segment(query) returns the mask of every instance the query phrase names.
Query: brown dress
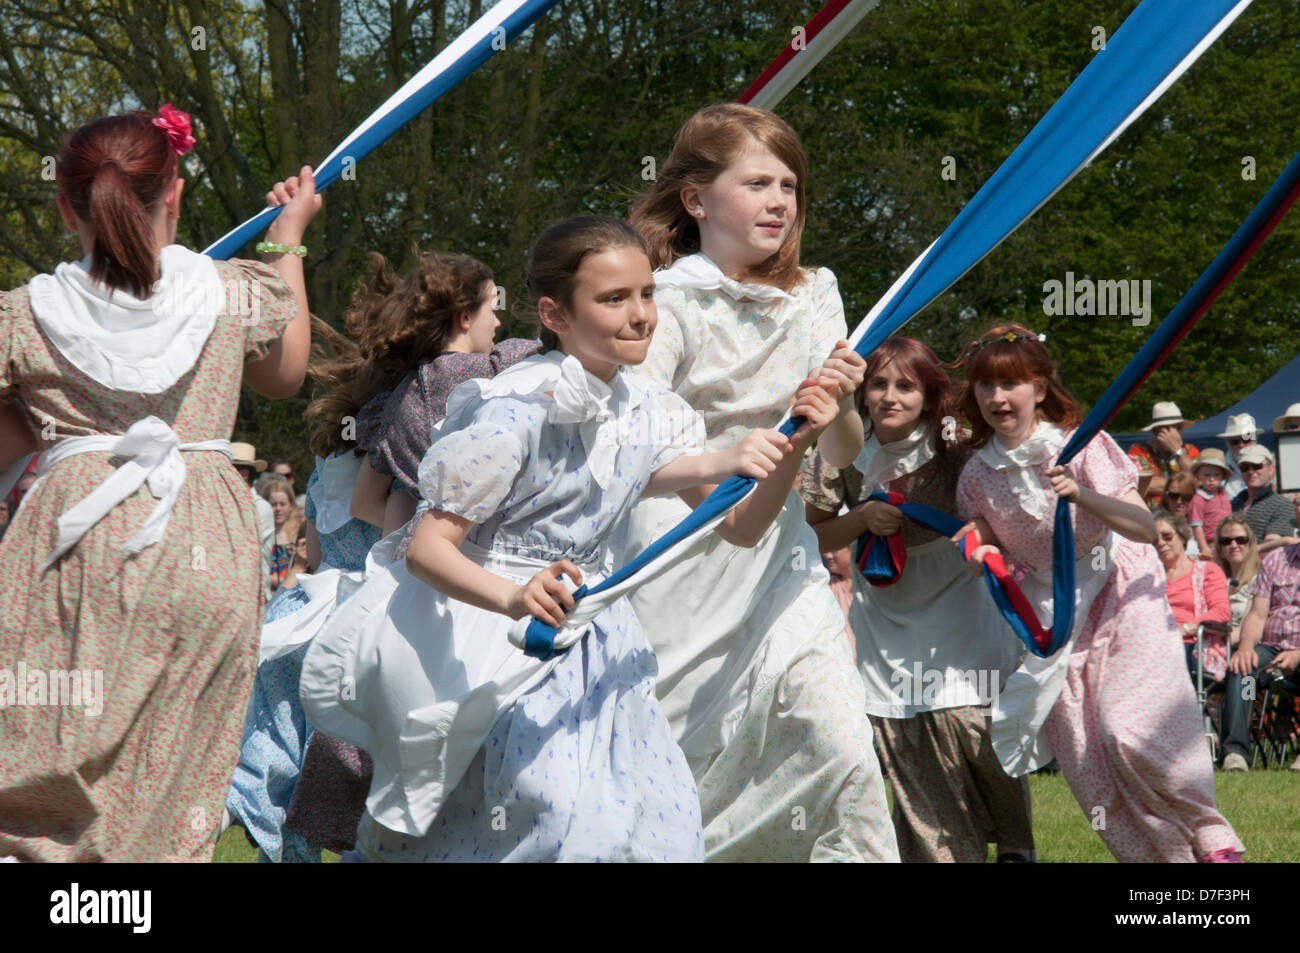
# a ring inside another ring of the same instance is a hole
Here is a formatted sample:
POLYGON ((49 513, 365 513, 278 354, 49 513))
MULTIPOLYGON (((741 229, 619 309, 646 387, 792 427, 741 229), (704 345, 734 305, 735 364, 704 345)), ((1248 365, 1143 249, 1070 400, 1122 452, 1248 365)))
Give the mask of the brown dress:
MULTIPOLYGON (((77 454, 58 462, 28 493, 0 545, 0 675, 26 673, 27 697, 0 708, 0 855, 32 861, 208 861, 238 754, 241 728, 256 666, 262 602, 258 520, 246 484, 220 451, 184 452, 185 478, 162 539, 133 556, 120 549, 143 525, 157 503, 145 485, 113 509, 52 567, 40 569, 57 540, 56 519, 110 476, 123 460, 103 452, 77 454), (48 673, 74 672, 101 693, 55 697, 48 673), (49 690, 37 699, 30 690, 44 683, 49 690)), ((170 425, 183 444, 231 437, 246 358, 264 355, 297 311, 292 292, 273 270, 256 262, 216 262, 221 281, 257 281, 261 286, 259 318, 254 323, 220 315, 195 364, 170 389, 155 395, 109 390, 66 361, 36 324, 25 288, 0 295, 0 401, 19 396, 26 404, 43 449, 66 436, 124 433, 134 422, 153 414, 170 425)))

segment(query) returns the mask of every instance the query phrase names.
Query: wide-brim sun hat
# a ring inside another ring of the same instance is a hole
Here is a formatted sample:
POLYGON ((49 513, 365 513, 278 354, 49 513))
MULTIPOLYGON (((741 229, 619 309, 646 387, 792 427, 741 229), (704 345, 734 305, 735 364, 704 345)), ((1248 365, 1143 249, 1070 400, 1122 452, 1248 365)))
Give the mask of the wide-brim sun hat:
POLYGON ((1262 432, 1257 426, 1252 415, 1243 413, 1236 415, 1230 415, 1224 432, 1216 435, 1220 438, 1244 437, 1249 436, 1253 438, 1259 436, 1262 432))
POLYGON ((1273 425, 1273 431, 1276 433, 1286 432, 1288 428, 1284 425, 1287 420, 1296 420, 1300 421, 1300 403, 1294 403, 1288 406, 1284 414, 1274 418, 1273 425))
POLYGON ((1222 451, 1216 448, 1210 448, 1201 452, 1197 458, 1191 462, 1190 471, 1194 477, 1199 467, 1208 465, 1217 467, 1223 470, 1226 474, 1231 475, 1231 471, 1227 464, 1226 459, 1222 451))
POLYGON ((1187 422, 1174 402, 1157 402, 1153 407, 1151 424, 1142 429, 1147 433, 1159 427, 1174 425, 1186 426, 1187 422))
POLYGON ((237 442, 231 442, 230 446, 233 466, 251 466, 259 473, 265 470, 267 466, 267 461, 256 458, 255 446, 249 443, 237 442))

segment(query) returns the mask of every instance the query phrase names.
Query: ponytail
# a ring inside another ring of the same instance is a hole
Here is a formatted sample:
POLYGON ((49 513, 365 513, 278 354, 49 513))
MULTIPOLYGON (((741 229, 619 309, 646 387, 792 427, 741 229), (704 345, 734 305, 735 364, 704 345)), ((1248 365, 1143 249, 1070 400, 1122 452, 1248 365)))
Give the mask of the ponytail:
POLYGON ((97 120, 76 130, 61 147, 56 166, 57 186, 79 218, 91 225, 95 232, 91 265, 91 278, 113 290, 121 288, 140 298, 148 298, 159 275, 150 209, 160 201, 177 174, 177 154, 166 133, 146 112, 138 111, 97 120))

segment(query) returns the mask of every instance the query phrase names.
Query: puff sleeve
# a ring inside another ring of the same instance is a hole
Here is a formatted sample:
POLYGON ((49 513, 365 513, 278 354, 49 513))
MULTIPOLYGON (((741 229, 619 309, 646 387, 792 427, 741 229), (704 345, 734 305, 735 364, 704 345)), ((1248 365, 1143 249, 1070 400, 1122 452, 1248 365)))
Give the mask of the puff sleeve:
POLYGON ((291 288, 270 265, 250 260, 234 259, 215 263, 224 289, 224 313, 227 318, 239 321, 244 331, 244 352, 246 361, 255 361, 264 358, 275 341, 280 338, 297 312, 297 303, 291 288))
POLYGON ((529 420, 520 401, 499 398, 479 406, 463 427, 438 432, 418 468, 419 494, 434 508, 481 524, 495 514, 510 495, 514 484, 526 462, 528 442, 525 435, 529 420))

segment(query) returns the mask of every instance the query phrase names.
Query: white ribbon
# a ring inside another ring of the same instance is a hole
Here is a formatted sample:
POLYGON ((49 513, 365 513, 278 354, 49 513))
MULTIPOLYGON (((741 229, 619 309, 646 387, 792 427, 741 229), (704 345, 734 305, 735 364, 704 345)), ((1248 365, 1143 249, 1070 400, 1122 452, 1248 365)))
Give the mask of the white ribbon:
POLYGON ((775 303, 793 299, 792 295, 774 286, 756 282, 744 282, 729 277, 710 259, 701 252, 678 259, 671 267, 654 274, 658 286, 686 288, 707 291, 723 291, 737 301, 747 300, 768 303, 775 303))
POLYGON ((125 552, 138 553, 161 539, 184 480, 186 467, 181 457, 181 451, 219 451, 231 457, 229 441, 224 439, 182 444, 170 425, 152 415, 134 423, 124 435, 95 435, 64 439, 43 453, 38 463, 38 476, 42 477, 57 463, 78 453, 105 452, 130 458, 86 497, 58 518, 58 543, 41 568, 47 569, 78 542, 97 522, 146 483, 152 495, 160 501, 139 531, 122 547, 125 552))
POLYGON ((554 423, 578 423, 590 472, 599 486, 605 490, 612 484, 616 470, 620 417, 637 406, 656 385, 644 378, 620 370, 608 385, 587 372, 576 358, 556 351, 527 358, 490 379, 475 379, 461 384, 448 396, 446 416, 437 429, 463 426, 467 421, 461 419, 467 411, 467 402, 505 396, 527 397, 543 393, 555 401, 548 411, 548 419, 554 423))
POLYGON ((560 424, 577 423, 587 457, 587 466, 601 489, 608 489, 614 481, 618 449, 616 404, 625 404, 628 393, 621 374, 615 374, 612 386, 590 375, 575 357, 566 356, 560 364, 560 375, 553 388, 554 403, 548 413, 548 419, 560 424))
POLYGON ((935 454, 927 415, 922 414, 912 432, 902 439, 882 444, 874 433, 868 436, 853 465, 862 474, 865 488, 885 487, 889 482, 915 472, 931 460, 935 454))
POLYGON ((1066 434, 1053 424, 1040 421, 1032 435, 1016 448, 1008 450, 996 435, 978 451, 979 457, 992 468, 1004 472, 1010 487, 1022 509, 1037 520, 1044 520, 1055 511, 1055 502, 1044 490, 1038 478, 1044 465, 1058 456, 1066 441, 1066 434))

